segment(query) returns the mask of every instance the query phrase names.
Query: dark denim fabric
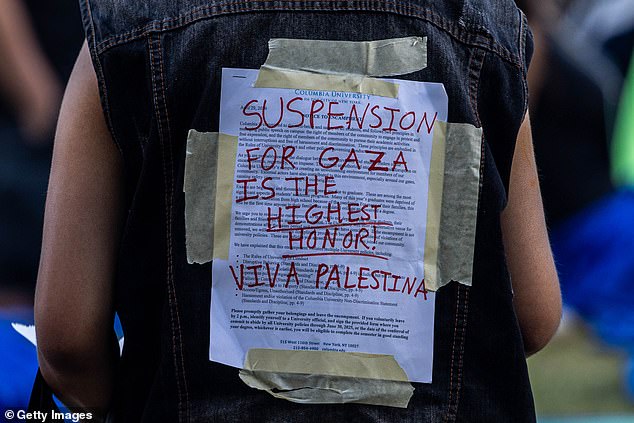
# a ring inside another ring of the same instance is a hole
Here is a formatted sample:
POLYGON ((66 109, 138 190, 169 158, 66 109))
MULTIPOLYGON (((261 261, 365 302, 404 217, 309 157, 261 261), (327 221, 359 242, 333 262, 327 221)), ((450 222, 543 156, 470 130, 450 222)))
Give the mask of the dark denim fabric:
POLYGON ((512 305, 512 292, 502 245, 499 215, 504 206, 515 139, 526 108, 526 67, 533 45, 524 18, 511 0, 378 0, 344 1, 192 0, 164 1, 82 0, 84 22, 99 82, 107 122, 126 163, 128 215, 119 258, 115 299, 126 340, 118 375, 113 414, 115 422, 255 421, 260 422, 424 422, 457 421, 480 422, 534 422, 535 416, 520 332, 512 305), (220 80, 222 67, 258 68, 267 58, 267 40, 278 37, 361 41, 407 36, 428 36, 428 68, 399 78, 443 83, 449 95, 449 120, 484 126, 480 200, 477 227, 473 287, 453 283, 437 292, 433 384, 415 384, 415 392, 408 409, 355 405, 297 405, 249 388, 238 379, 238 370, 208 361, 211 265, 187 265, 185 245, 183 179, 187 130, 218 131, 220 80))

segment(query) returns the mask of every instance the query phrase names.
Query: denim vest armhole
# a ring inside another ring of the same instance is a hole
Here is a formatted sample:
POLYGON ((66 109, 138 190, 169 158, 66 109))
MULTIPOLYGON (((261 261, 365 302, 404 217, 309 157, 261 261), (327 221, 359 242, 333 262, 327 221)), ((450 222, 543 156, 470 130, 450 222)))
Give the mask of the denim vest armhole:
POLYGON ((478 110, 484 130, 485 139, 491 151, 494 163, 499 175, 499 181, 504 190, 501 207, 505 207, 507 199, 511 169, 516 142, 520 127, 529 109, 529 98, 527 77, 530 60, 533 52, 533 38, 525 17, 517 8, 517 15, 515 32, 516 36, 513 50, 518 62, 507 61, 495 54, 488 54, 484 60, 479 78, 478 95, 478 110))
POLYGON ((526 16, 522 11, 518 9, 521 16, 521 21, 519 39, 519 52, 523 68, 524 75, 524 115, 528 110, 529 102, 528 83, 527 83, 529 67, 534 51, 534 41, 532 32, 528 24, 526 16))
POLYGON ((93 18, 93 9, 92 11, 90 0, 79 0, 82 22, 86 36, 86 42, 88 47, 95 72, 97 78, 100 100, 106 123, 115 144, 120 153, 123 155, 123 150, 114 129, 112 118, 109 111, 109 104, 105 79, 103 69, 97 47, 100 41, 98 34, 95 28, 95 21, 93 18))

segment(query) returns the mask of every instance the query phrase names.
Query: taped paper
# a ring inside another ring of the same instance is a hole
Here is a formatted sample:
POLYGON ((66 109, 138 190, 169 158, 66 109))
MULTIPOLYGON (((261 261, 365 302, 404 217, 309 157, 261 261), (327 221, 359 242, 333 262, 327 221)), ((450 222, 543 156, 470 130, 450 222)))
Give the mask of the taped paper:
MULTIPOLYGON (((352 402, 400 407, 406 407, 414 389, 408 381, 431 382, 431 375, 433 342, 428 342, 427 328, 419 335, 420 327, 410 332, 409 317, 403 315, 400 307, 398 313, 399 319, 391 318, 393 330, 408 334, 403 336, 411 340, 424 340, 411 357, 408 351, 386 347, 385 338, 393 336, 385 334, 381 343, 381 335, 374 344, 367 335, 361 343, 356 343, 356 338, 362 331, 369 330, 363 326, 369 321, 390 321, 390 318, 380 314, 381 310, 368 304, 386 305, 391 304, 361 298, 353 301, 344 301, 357 303, 350 312, 340 312, 326 303, 330 301, 324 291, 321 308, 310 308, 308 304, 312 302, 317 307, 317 300, 295 274, 298 290, 293 293, 293 289, 276 292, 278 288, 276 284, 277 270, 268 266, 268 258, 280 255, 286 258, 281 263, 280 279, 286 280, 285 288, 289 287, 293 272, 297 273, 293 263, 290 272, 283 267, 296 256, 301 266, 300 273, 307 270, 305 258, 315 254, 296 254, 284 255, 284 249, 278 245, 279 235, 272 233, 267 240, 259 239, 258 229, 265 218, 258 210, 251 210, 241 205, 239 212, 240 228, 234 237, 231 227, 233 220, 232 213, 238 213, 231 205, 231 187, 223 187, 227 191, 222 195, 227 201, 223 202, 218 200, 221 195, 217 192, 215 219, 217 228, 226 228, 223 234, 214 233, 214 257, 222 260, 214 260, 214 280, 235 282, 235 286, 222 288, 216 283, 212 289, 210 360, 245 368, 240 373, 241 379, 251 387, 264 390, 276 397, 303 403, 337 403, 352 402), (268 284, 259 281, 256 273, 254 282, 250 280, 246 272, 256 272, 259 266, 261 279, 268 275, 268 284), (273 338, 261 339, 254 344, 249 341, 250 337, 277 332, 273 338), (234 358, 244 357, 244 364, 233 363, 234 358), (229 214, 224 218, 218 219, 220 209, 229 214), (343 330, 351 330, 344 339, 334 333, 344 334, 343 330), (380 354, 366 354, 355 351, 372 351, 380 354), (288 344, 284 350, 278 348, 280 344, 288 344), (341 328, 339 332, 326 328, 341 328), (423 359, 411 360, 414 355, 423 359), (249 332, 263 330, 262 334, 249 332), (239 251, 232 249, 240 245, 239 251), (365 323, 354 319, 365 319, 365 323), (399 362, 394 358, 400 354, 399 362), (254 221, 250 226, 247 220, 254 221), (301 351, 305 349, 318 351, 301 351)), ((402 95, 405 99, 399 99, 399 87, 407 81, 392 81, 375 79, 368 76, 384 76, 404 74, 423 69, 426 65, 426 39, 409 38, 376 42, 331 44, 337 42, 302 40, 271 40, 269 57, 257 75, 257 80, 249 82, 248 70, 232 70, 232 75, 223 76, 223 93, 221 103, 225 119, 221 112, 221 131, 236 136, 240 133, 240 145, 224 157, 233 156, 233 162, 227 158, 218 160, 219 165, 234 163, 238 156, 242 161, 232 168, 236 176, 226 168, 226 176, 221 177, 218 169, 218 180, 238 182, 235 178, 241 178, 236 200, 250 201, 252 193, 247 179, 252 178, 261 184, 256 191, 260 198, 267 198, 269 192, 278 190, 278 194, 288 188, 277 182, 295 174, 291 172, 257 174, 245 173, 245 165, 250 171, 252 162, 247 149, 260 155, 280 146, 282 164, 288 148, 296 151, 301 164, 294 173, 311 172, 312 153, 302 153, 302 138, 310 138, 310 131, 305 132, 303 126, 310 120, 310 129, 317 129, 324 145, 328 146, 328 130, 345 127, 336 125, 345 122, 336 122, 331 125, 331 118, 336 119, 349 113, 348 130, 353 117, 361 130, 363 124, 354 110, 349 111, 342 104, 356 103, 357 108, 363 107, 364 102, 378 97, 403 100, 407 106, 399 110, 415 110, 422 97, 431 103, 421 109, 438 110, 432 122, 424 120, 424 116, 414 111, 395 116, 396 109, 385 107, 385 111, 393 110, 391 117, 384 116, 383 123, 390 122, 385 137, 392 131, 392 122, 398 122, 405 131, 413 125, 419 130, 426 127, 430 135, 436 119, 446 119, 446 95, 431 94, 433 90, 425 93, 413 94, 411 90, 418 90, 415 83, 407 85, 407 95, 402 95), (271 88, 270 97, 238 97, 227 101, 228 93, 245 92, 259 88, 271 88), (322 116, 313 112, 315 104, 325 107, 322 116), (297 121, 288 121, 288 113, 297 120, 300 113, 310 118, 297 121), (296 90, 291 97, 286 98, 289 93, 282 94, 274 89, 296 90), (309 111, 303 110, 305 101, 312 101, 309 111), (238 124, 231 123, 232 118, 246 121, 238 124), (321 120, 314 128, 312 119, 321 120), (224 87, 231 80, 232 88, 224 87), (286 121, 282 113, 288 111, 286 121), (299 127, 297 132, 288 130, 299 127), (337 102, 338 97, 346 101, 337 102), (303 96, 297 100, 292 99, 298 96, 303 96), (416 119, 422 119, 420 125, 416 119), (297 140, 291 142, 291 136, 297 140), (277 141, 283 143, 276 146, 277 141)), ((427 279, 427 257, 434 262, 431 285, 422 288, 435 290, 442 285, 436 281, 444 279, 443 265, 449 266, 458 281, 471 284, 471 265, 467 277, 463 277, 463 263, 457 260, 465 250, 453 251, 454 245, 463 241, 457 240, 444 242, 443 238, 466 235, 467 243, 472 245, 470 255, 462 261, 473 261, 473 243, 469 241, 469 229, 463 218, 470 218, 470 206, 476 211, 478 190, 475 191, 475 200, 464 210, 447 210, 442 197, 454 199, 443 192, 464 184, 460 170, 445 169, 445 162, 453 166, 453 154, 458 154, 457 166, 470 161, 462 156, 465 150, 444 145, 443 140, 449 141, 454 131, 443 126, 441 130, 434 130, 433 138, 439 137, 440 141, 431 143, 431 139, 423 139, 420 148, 427 149, 423 163, 431 157, 431 166, 414 164, 420 174, 428 173, 429 179, 423 186, 429 190, 429 198, 422 202, 422 221, 436 226, 412 249, 420 252, 420 272, 427 279), (455 262, 462 266, 455 269, 451 267, 455 262), (425 248, 423 266, 422 253, 425 248), (430 204, 438 199, 437 204, 430 204), (426 251, 428 244, 431 251, 426 251)), ((417 322, 424 321, 425 329, 431 322, 430 333, 433 338, 433 314, 434 294, 425 292, 425 301, 429 297, 431 307, 419 312, 417 322)), ((345 178, 335 175, 338 189, 346 190, 345 178)), ((261 167, 268 172, 271 168, 264 158, 257 156, 254 160, 261 158, 261 167)), ((292 207, 303 207, 302 199, 298 198, 292 203, 292 207)), ((466 196, 466 203, 473 195, 461 189, 459 196, 466 196)), ((476 174, 479 178, 479 147, 478 143, 476 174)), ((391 259, 408 260, 403 256, 390 254, 391 259)), ((269 202, 269 229, 271 229, 271 206, 269 202)), ((256 204, 266 207, 267 203, 257 199, 256 204)), ((362 267, 352 273, 361 277, 362 267)), ((420 207, 417 201, 410 201, 410 206, 420 207)), ((359 160, 355 155, 349 156, 346 160, 359 160)), ((356 145, 356 142, 348 140, 346 145, 356 145)), ((318 276, 316 292, 321 289, 318 276)), ((412 229, 409 236, 416 237, 414 233, 417 229, 412 229)), ((397 159, 392 165, 391 172, 396 168, 397 159)), ((348 265, 354 260, 344 260, 344 264, 348 265)), ((306 195, 308 195, 308 179, 306 179, 306 195)), ((373 148, 372 142, 363 148, 373 148)), ((473 234, 475 234, 475 214, 473 224, 473 234)), ((361 197, 352 201, 365 201, 361 197)), ((346 273, 346 288, 348 284, 348 273, 346 273)), ((273 202, 277 208, 277 202, 283 200, 279 199, 273 202)), ((329 281, 334 280, 331 271, 329 281)), ((362 137, 361 132, 353 137, 362 137)), ((366 154, 375 152, 363 150, 366 154)), ((286 231, 287 227, 276 229, 286 231)), ((380 197, 385 194, 373 193, 380 197)), ((294 218, 287 223, 295 223, 294 218)), ((315 288, 315 278, 311 280, 315 288)), ((313 141, 308 141, 309 148, 313 141)), ((421 184, 414 184, 414 189, 421 184)), ((403 304, 403 311, 408 309, 403 304)), ((400 195, 399 190, 393 191, 400 195)), ((383 104, 377 99, 377 104, 383 104)))
POLYGON ((190 130, 188 134, 186 153, 185 169, 183 190, 185 194, 185 219, 187 258, 189 264, 197 263, 202 264, 211 261, 213 255, 214 225, 214 219, 218 149, 218 133, 207 133, 190 130))
POLYGON ((241 379, 250 387, 266 391, 274 397, 298 403, 309 404, 327 404, 354 403, 406 408, 414 392, 414 387, 408 382, 391 381, 305 374, 277 373, 245 370, 241 370, 239 374, 241 379))
POLYGON ((435 197, 433 202, 430 196, 427 220, 427 233, 425 251, 425 277, 428 290, 435 291, 452 281, 470 286, 472 281, 478 199, 479 194, 482 129, 469 124, 463 124, 439 122, 433 140, 432 157, 437 157, 433 161, 430 178, 430 195, 435 197), (442 190, 438 189, 442 183, 442 190), (444 160, 441 159, 444 151, 444 160))
POLYGON ((246 69, 223 69, 220 132, 239 137, 235 168, 229 260, 214 259, 210 335, 210 360, 244 369, 245 361, 260 363, 250 370, 346 377, 391 379, 431 383, 433 366, 434 294, 426 291, 423 266, 428 183, 435 122, 447 119, 447 97, 442 84, 398 81, 404 87, 398 99, 323 90, 300 95, 295 89, 262 89, 253 86, 258 72, 246 69), (246 357, 258 350, 280 351, 275 366, 258 356, 256 361, 246 357), (398 363, 398 376, 384 373, 391 368, 376 356, 398 363), (340 353, 349 358, 345 365, 336 365, 340 353), (309 359, 303 350, 311 350, 309 359))
POLYGON ((344 41, 284 39, 270 39, 269 44, 269 53, 264 66, 275 68, 293 69, 305 72, 324 74, 340 73, 373 76, 393 76, 406 74, 425 69, 427 62, 427 37, 410 37, 360 42, 344 41))
POLYGON ((399 88, 398 84, 393 83, 378 79, 353 74, 341 75, 332 74, 328 75, 314 74, 306 72, 269 67, 264 64, 261 68, 254 86, 257 88, 287 88, 311 90, 322 90, 327 89, 333 91, 359 93, 386 97, 397 98, 399 88))

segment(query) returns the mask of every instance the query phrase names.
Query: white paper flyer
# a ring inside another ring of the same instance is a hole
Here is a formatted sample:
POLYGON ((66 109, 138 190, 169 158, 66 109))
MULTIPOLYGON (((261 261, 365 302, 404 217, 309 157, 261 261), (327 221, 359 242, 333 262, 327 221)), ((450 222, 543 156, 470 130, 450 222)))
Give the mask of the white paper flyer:
POLYGON ((247 352, 253 348, 350 352, 392 355, 412 382, 431 382, 433 357, 434 293, 425 290, 423 265, 428 184, 434 123, 447 120, 447 97, 442 84, 397 80, 388 80, 399 85, 398 98, 346 92, 253 87, 258 70, 223 69, 220 133, 238 137, 236 164, 219 163, 235 167, 228 260, 213 260, 210 360, 241 368, 247 352))

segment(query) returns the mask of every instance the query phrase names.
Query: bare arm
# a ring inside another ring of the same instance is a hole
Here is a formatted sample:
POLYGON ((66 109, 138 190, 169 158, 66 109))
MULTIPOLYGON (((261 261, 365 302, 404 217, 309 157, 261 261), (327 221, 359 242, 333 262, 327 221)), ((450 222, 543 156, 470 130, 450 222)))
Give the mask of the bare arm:
POLYGON ((38 141, 50 135, 54 126, 61 96, 62 87, 50 64, 42 51, 31 26, 30 19, 21 0, 1 0, 0 5, 0 71, 0 90, 14 110, 24 135, 31 140, 38 141))
POLYGON ((511 172, 508 204, 502 215, 502 226, 506 255, 514 292, 514 303, 521 329, 527 354, 535 353, 544 347, 553 336, 560 322, 562 305, 558 279, 548 239, 533 149, 529 118, 528 114, 519 131, 511 172))
POLYGON ((43 376, 59 397, 69 406, 106 409, 109 403, 117 352, 113 329, 112 284, 117 248, 121 226, 121 196, 122 168, 121 159, 107 129, 99 101, 97 82, 85 42, 74 68, 64 97, 56 137, 46 208, 42 251, 35 303, 35 315, 39 363, 43 376))

